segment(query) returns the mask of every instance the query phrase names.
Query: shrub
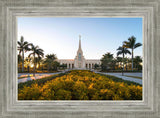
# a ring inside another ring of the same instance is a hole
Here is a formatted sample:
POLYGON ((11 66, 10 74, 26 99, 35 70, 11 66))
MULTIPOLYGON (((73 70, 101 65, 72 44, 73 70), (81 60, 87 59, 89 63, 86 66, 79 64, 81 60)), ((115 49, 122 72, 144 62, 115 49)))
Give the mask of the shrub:
POLYGON ((36 100, 40 98, 38 97, 40 97, 42 92, 41 91, 39 86, 37 85, 39 84, 34 84, 30 87, 26 87, 26 86, 21 90, 19 90, 18 99, 21 100, 36 100))
POLYGON ((75 82, 75 83, 73 87, 73 99, 78 100, 88 100, 87 92, 87 88, 83 82, 79 81, 75 82))
POLYGON ((71 97, 71 92, 69 91, 67 91, 63 89, 59 89, 56 93, 55 95, 55 99, 58 100, 71 100, 72 96, 71 97))
POLYGON ((86 70, 75 70, 74 71, 70 71, 70 72, 65 74, 57 75, 47 78, 26 82, 28 83, 19 84, 18 95, 18 99, 21 100, 142 100, 142 86, 138 84, 135 84, 135 83, 122 80, 122 79, 111 76, 107 76, 99 74, 86 70))

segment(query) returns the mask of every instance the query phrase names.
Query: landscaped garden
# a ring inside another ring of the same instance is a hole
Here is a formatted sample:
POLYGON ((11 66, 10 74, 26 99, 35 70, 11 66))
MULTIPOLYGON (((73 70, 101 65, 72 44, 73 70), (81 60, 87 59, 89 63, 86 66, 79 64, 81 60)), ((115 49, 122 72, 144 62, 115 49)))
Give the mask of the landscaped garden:
POLYGON ((30 81, 23 83, 18 84, 18 100, 142 100, 142 86, 136 83, 135 83, 128 81, 123 80, 112 76, 99 74, 92 72, 88 70, 73 70, 64 74, 59 74, 55 75, 45 78, 37 80, 30 81))

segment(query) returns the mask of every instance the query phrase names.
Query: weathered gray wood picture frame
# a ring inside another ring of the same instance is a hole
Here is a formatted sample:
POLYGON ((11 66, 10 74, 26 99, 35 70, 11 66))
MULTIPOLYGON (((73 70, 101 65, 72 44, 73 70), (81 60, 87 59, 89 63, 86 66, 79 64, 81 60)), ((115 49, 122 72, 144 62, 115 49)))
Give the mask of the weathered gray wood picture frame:
POLYGON ((98 118, 102 117, 125 118, 155 118, 160 117, 160 100, 159 96, 160 92, 160 50, 159 46, 160 42, 160 0, 0 0, 0 118, 35 118, 39 117, 44 118, 52 117, 73 118, 77 117, 80 118, 84 117, 88 118, 93 117, 98 118), (18 101, 17 98, 17 49, 16 45, 17 41, 17 17, 23 16, 29 16, 34 17, 38 16, 43 17, 47 16, 56 17, 113 17, 142 17, 143 19, 143 85, 143 101, 18 101))

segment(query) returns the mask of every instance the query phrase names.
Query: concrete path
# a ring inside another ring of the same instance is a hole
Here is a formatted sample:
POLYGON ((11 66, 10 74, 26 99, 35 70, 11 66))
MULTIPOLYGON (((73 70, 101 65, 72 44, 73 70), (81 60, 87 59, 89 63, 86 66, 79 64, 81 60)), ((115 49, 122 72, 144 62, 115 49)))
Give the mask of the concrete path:
MULTIPOLYGON (((129 76, 142 77, 142 73, 138 72, 134 72, 136 73, 124 73, 124 77, 125 75, 129 76)), ((109 74, 114 74, 122 76, 122 73, 111 73, 109 74)))
POLYGON ((123 75, 122 77, 122 73, 107 73, 99 72, 95 72, 98 73, 114 76, 119 78, 123 78, 121 79, 131 81, 138 83, 142 85, 142 79, 139 79, 131 77, 126 77, 125 75, 134 76, 138 77, 142 77, 142 73, 124 73, 124 77, 123 75))
POLYGON ((65 71, 61 72, 51 73, 36 73, 34 77, 33 74, 29 73, 18 73, 18 77, 25 77, 21 79, 18 79, 18 83, 22 83, 32 80, 40 79, 46 77, 48 77, 52 75, 63 73, 67 72, 65 71))

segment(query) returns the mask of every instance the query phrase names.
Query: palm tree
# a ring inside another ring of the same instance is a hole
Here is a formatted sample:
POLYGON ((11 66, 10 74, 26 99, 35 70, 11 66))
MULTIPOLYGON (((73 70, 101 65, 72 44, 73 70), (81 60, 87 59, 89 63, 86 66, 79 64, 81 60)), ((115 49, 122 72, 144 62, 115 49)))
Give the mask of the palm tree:
POLYGON ((57 71, 57 70, 60 65, 60 63, 56 61, 55 60, 52 64, 54 72, 55 71, 57 71))
POLYGON ((121 67, 122 57, 116 57, 116 62, 118 62, 118 69, 120 65, 121 67))
POLYGON ((99 64, 95 64, 94 67, 96 70, 99 66, 99 64))
POLYGON ((113 69, 113 63, 114 59, 113 54, 109 53, 107 53, 103 55, 101 59, 101 64, 102 70, 107 70, 107 71, 111 69, 112 67, 113 69))
POLYGON ((22 58, 21 55, 18 54, 18 71, 20 71, 22 62, 22 58))
POLYGON ((124 59, 124 63, 126 66, 126 70, 127 72, 128 64, 128 58, 126 56, 124 59))
POLYGON ((18 41, 18 45, 19 55, 21 55, 22 59, 22 72, 24 72, 24 53, 30 50, 29 47, 30 44, 26 41, 24 41, 24 37, 22 35, 20 41, 18 41))
POLYGON ((134 52, 133 54, 134 48, 135 50, 138 46, 139 47, 143 45, 140 43, 136 43, 136 38, 133 36, 132 36, 128 38, 128 41, 124 41, 124 47, 129 48, 132 50, 132 72, 133 70, 133 64, 134 52))
POLYGON ((56 54, 50 54, 46 55, 47 60, 48 59, 52 59, 54 61, 56 58, 57 60, 56 54))
POLYGON ((40 69, 41 64, 43 61, 42 56, 38 56, 40 57, 37 57, 36 62, 37 60, 38 68, 40 69))
POLYGON ((123 46, 121 46, 116 50, 118 50, 117 55, 118 56, 122 54, 123 55, 122 62, 123 62, 122 64, 123 68, 122 71, 122 75, 123 77, 124 65, 124 58, 125 54, 131 54, 131 53, 128 49, 123 46))
POLYGON ((142 62, 142 58, 139 56, 135 56, 134 60, 134 64, 137 69, 139 70, 143 67, 139 64, 142 62))
POLYGON ((44 64, 46 64, 49 72, 50 70, 51 69, 54 62, 57 58, 55 54, 49 54, 47 55, 46 56, 46 60, 45 58, 44 64))
POLYGON ((28 57, 26 57, 24 61, 27 66, 28 74, 30 70, 30 69, 29 65, 32 59, 28 57))
POLYGON ((36 56, 39 57, 43 57, 44 55, 43 51, 44 53, 43 49, 39 48, 39 46, 34 46, 32 43, 31 51, 33 51, 29 54, 29 58, 31 56, 33 56, 34 64, 34 68, 33 75, 35 76, 36 62, 36 56))

